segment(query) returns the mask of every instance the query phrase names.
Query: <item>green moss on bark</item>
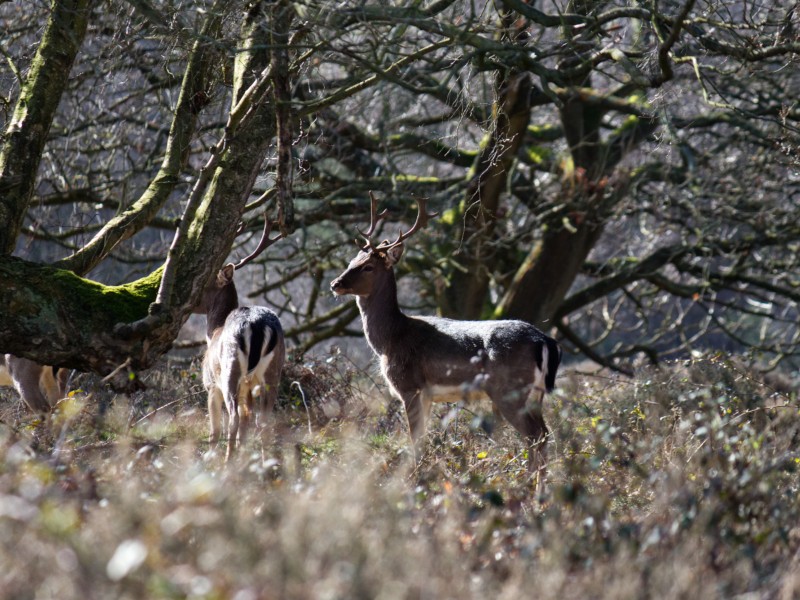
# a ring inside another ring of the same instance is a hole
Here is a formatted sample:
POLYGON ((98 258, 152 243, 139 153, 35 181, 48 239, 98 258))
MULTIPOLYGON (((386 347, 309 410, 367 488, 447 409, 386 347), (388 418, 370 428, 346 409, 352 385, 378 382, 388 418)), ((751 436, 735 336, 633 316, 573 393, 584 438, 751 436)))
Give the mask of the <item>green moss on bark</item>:
POLYGON ((62 294, 69 294, 75 309, 80 310, 88 317, 94 316, 110 323, 130 323, 146 317, 149 306, 155 299, 161 277, 162 269, 161 267, 148 276, 124 285, 108 286, 80 277, 69 271, 53 269, 50 274, 53 282, 59 289, 62 294))

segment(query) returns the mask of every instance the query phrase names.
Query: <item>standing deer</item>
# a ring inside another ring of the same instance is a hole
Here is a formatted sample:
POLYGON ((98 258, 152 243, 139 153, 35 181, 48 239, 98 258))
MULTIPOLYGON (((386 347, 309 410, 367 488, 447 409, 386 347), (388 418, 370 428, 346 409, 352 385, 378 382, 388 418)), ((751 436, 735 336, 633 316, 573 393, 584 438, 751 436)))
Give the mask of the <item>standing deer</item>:
POLYGON ((220 436, 223 399, 228 414, 226 462, 233 455, 237 442, 244 443, 252 418, 266 415, 273 409, 278 392, 280 378, 285 359, 285 346, 283 330, 279 319, 275 313, 266 307, 239 307, 237 291, 233 279, 235 270, 245 265, 267 247, 279 239, 269 240, 269 223, 267 222, 261 242, 253 253, 235 265, 231 263, 224 266, 205 290, 201 301, 193 312, 207 315, 207 348, 203 363, 203 382, 208 394, 208 405, 210 425, 210 439, 212 446, 216 445, 220 436))
POLYGON ((546 466, 545 449, 548 431, 542 415, 543 395, 553 389, 561 354, 559 344, 530 324, 517 320, 487 321, 462 321, 436 317, 407 316, 399 308, 394 270, 404 250, 403 242, 428 223, 425 200, 420 199, 415 225, 392 242, 384 241, 377 245, 371 240, 379 221, 386 217, 386 211, 378 215, 376 198, 371 194, 371 223, 367 233, 359 231, 366 243, 344 272, 330 284, 335 295, 354 294, 361 314, 366 339, 379 359, 383 375, 392 393, 401 399, 405 407, 411 436, 417 456, 433 402, 453 401, 455 393, 464 398, 487 394, 497 412, 501 413, 526 439, 529 445, 529 470, 537 479, 539 490, 543 490, 546 466))
POLYGON ((64 397, 66 392, 69 370, 40 365, 34 361, 9 354, 0 354, 0 386, 13 386, 19 394, 22 400, 31 411, 41 413, 49 412, 56 401, 64 397))

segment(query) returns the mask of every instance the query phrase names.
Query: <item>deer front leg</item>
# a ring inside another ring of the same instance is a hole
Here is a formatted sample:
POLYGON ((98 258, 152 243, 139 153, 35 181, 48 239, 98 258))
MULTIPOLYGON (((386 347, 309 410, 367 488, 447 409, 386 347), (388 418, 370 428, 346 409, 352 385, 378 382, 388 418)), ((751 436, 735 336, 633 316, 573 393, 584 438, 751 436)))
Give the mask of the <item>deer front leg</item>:
POLYGON ((427 420, 431 409, 431 401, 420 389, 400 396, 403 401, 408 422, 410 434, 412 441, 415 460, 418 462, 422 455, 422 449, 427 420))

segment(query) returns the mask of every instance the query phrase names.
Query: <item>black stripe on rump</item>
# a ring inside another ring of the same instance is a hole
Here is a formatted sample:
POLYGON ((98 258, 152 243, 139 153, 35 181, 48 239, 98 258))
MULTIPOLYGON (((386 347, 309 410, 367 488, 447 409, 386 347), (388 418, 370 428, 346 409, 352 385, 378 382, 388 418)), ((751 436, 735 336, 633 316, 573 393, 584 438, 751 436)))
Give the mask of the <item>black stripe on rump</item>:
MULTIPOLYGON (((250 350, 248 356, 248 373, 253 371, 262 357, 261 351, 264 344, 264 338, 265 332, 268 328, 259 323, 253 323, 250 327, 251 332, 250 343, 250 350)), ((268 331, 272 334, 271 327, 268 331)), ((271 343, 274 335, 271 335, 271 343)))
POLYGON ((282 334, 280 322, 275 314, 267 308, 261 307, 240 307, 229 316, 226 325, 235 331, 235 337, 238 348, 247 356, 247 373, 253 372, 261 359, 273 352, 282 334), (265 341, 269 342, 265 350, 264 346, 265 341), (269 336, 268 341, 264 336, 269 336))

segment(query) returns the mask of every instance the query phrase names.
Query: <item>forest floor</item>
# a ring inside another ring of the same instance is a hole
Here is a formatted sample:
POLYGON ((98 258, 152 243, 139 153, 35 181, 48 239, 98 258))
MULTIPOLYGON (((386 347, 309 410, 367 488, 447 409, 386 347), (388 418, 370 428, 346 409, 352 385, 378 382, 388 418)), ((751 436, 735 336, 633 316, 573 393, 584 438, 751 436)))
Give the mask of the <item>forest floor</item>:
POLYGON ((387 398, 383 387, 336 355, 326 360, 290 364, 272 426, 250 440, 228 465, 208 447, 205 402, 197 363, 168 362, 142 378, 148 390, 130 395, 112 394, 91 377, 78 377, 69 396, 46 421, 34 420, 6 388, 0 408, 0 598, 231 598, 235 599, 574 598, 800 598, 800 419, 797 392, 776 390, 733 361, 710 355, 639 371, 634 378, 566 368, 544 410, 551 431, 547 492, 537 498, 527 478, 525 446, 510 425, 493 422, 490 406, 437 405, 423 459, 415 469, 410 459, 401 407, 387 398))

